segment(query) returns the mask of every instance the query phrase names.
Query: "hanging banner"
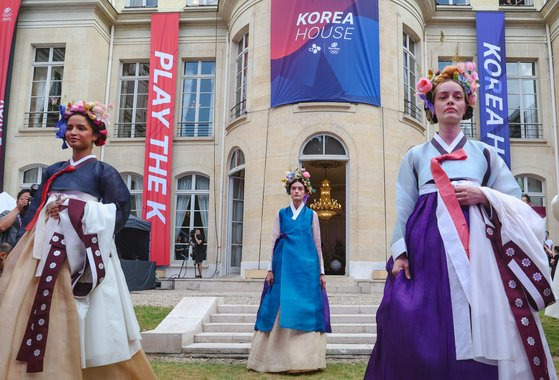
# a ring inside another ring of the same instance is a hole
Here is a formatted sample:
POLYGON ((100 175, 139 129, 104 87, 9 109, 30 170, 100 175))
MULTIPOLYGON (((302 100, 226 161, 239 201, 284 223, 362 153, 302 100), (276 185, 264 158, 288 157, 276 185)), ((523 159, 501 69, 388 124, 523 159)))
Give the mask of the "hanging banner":
POLYGON ((510 169, 510 151, 507 91, 506 62, 505 27, 504 12, 476 12, 476 19, 478 63, 478 69, 480 86, 479 91, 480 98, 479 102, 480 112, 480 140, 494 147, 510 169))
POLYGON ((151 222, 150 259, 160 266, 170 264, 171 199, 172 170, 172 146, 174 131, 174 115, 176 96, 176 85, 178 58, 178 40, 179 18, 178 13, 159 13, 151 15, 150 75, 149 76, 146 139, 144 171, 142 217, 151 222))
POLYGON ((20 5, 20 0, 2 0, 0 8, 1 13, 0 18, 0 192, 3 192, 4 165, 5 161, 5 138, 4 140, 6 126, 4 121, 7 121, 7 103, 9 90, 8 86, 10 82, 8 76, 9 67, 11 60, 11 53, 14 33, 16 25, 18 13, 20 5))
POLYGON ((271 19, 271 107, 300 102, 350 102, 371 104, 379 107, 381 103, 380 94, 379 30, 378 0, 272 0, 271 19))

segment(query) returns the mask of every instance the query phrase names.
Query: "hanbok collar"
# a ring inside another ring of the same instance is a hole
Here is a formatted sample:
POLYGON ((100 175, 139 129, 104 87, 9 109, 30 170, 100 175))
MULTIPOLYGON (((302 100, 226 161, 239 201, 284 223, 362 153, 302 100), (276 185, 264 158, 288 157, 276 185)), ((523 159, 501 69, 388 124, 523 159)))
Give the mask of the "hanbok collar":
POLYGON ((293 212, 292 220, 296 220, 301 211, 304 209, 305 205, 304 201, 303 203, 302 201, 298 209, 296 209, 293 203, 292 201, 290 204, 291 211, 293 212))
POLYGON ((71 157, 69 161, 70 163, 70 165, 72 165, 76 166, 87 160, 93 158, 97 158, 93 155, 88 155, 84 157, 77 161, 74 161, 71 157))
POLYGON ((451 153, 459 149, 463 148, 467 141, 467 137, 466 137, 461 130, 460 132, 453 141, 449 144, 446 143, 439 134, 438 132, 434 135, 431 141, 434 147, 438 150, 441 155, 444 154, 451 153))

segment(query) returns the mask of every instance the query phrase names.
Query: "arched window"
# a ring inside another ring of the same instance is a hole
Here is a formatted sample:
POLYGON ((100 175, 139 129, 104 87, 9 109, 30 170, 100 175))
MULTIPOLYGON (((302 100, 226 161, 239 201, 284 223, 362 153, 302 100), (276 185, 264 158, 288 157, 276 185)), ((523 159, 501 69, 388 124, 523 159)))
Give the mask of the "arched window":
POLYGON ((136 174, 130 173, 122 173, 121 176, 123 180, 126 184, 130 192, 131 196, 131 214, 141 219, 142 209, 142 200, 143 180, 142 176, 136 174))
POLYGON ((245 163, 244 153, 238 148, 233 151, 230 162, 229 169, 229 221, 229 246, 228 273, 240 273, 240 267, 242 259, 242 252, 244 212, 245 163))
POLYGON ((522 176, 517 176, 515 177, 520 187, 523 194, 529 195, 530 199, 533 206, 541 207, 545 207, 545 195, 544 182, 537 178, 526 175, 522 176))
POLYGON ((335 137, 325 134, 320 134, 322 135, 317 135, 309 139, 305 144, 302 151, 302 156, 337 156, 340 158, 345 158, 347 155, 346 150, 340 141, 335 137))
POLYGON ((207 244, 208 232, 209 197, 210 191, 210 178, 201 174, 191 174, 177 178, 176 197, 175 236, 175 251, 174 260, 183 260, 182 254, 187 255, 191 252, 188 243, 191 232, 196 229, 200 229, 203 241, 207 244))
POLYGON ((26 169, 22 171, 22 177, 20 185, 20 189, 26 189, 31 188, 32 185, 41 183, 43 172, 46 168, 46 165, 36 165, 26 169))

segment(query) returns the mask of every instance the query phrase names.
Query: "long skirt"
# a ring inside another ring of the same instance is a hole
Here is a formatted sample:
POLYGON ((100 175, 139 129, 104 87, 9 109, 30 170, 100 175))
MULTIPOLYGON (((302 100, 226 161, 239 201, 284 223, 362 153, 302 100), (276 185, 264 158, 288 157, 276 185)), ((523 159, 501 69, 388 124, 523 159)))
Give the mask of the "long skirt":
POLYGON ((280 328, 279 319, 280 312, 278 312, 274 325, 271 331, 267 332, 255 331, 253 337, 247 367, 256 371, 263 372, 304 371, 311 371, 321 369, 326 367, 326 334, 318 332, 307 332, 284 328, 280 328))
MULTIPOLYGON (((377 325, 377 340, 371 355, 364 379, 388 379, 392 380, 405 379, 428 379, 479 380, 498 379, 498 367, 471 360, 456 360, 456 354, 446 254, 436 220, 437 192, 420 196, 406 226, 406 239, 411 276, 411 280, 407 280, 402 270, 395 277, 391 275, 393 260, 389 259, 386 268, 389 274, 385 286, 383 299, 376 315, 377 325)), ((463 211, 468 221, 468 209, 464 207, 463 211)))
POLYGON ((72 291, 70 269, 66 260, 60 271, 54 287, 49 318, 49 326, 42 373, 26 373, 27 364, 16 359, 28 322, 39 280, 35 275, 38 261, 32 257, 34 236, 33 232, 24 235, 8 256, 0 281, 0 379, 58 379, 62 380, 97 379, 112 379, 133 380, 156 379, 143 350, 139 351, 128 360, 109 365, 82 369, 81 364, 79 323, 75 300, 72 291))

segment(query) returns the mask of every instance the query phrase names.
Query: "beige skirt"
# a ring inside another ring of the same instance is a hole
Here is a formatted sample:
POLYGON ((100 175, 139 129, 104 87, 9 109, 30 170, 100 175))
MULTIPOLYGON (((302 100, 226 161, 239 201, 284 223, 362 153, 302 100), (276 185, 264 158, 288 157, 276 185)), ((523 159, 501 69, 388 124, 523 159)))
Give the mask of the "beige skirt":
POLYGON ((278 312, 273 328, 270 332, 265 332, 255 331, 253 337, 247 367, 258 372, 311 371, 321 369, 326 367, 326 334, 318 332, 305 332, 291 329, 281 328, 279 325, 279 317, 280 313, 278 312))
POLYGON ((49 320, 49 326, 43 371, 38 373, 26 373, 26 362, 21 362, 16 359, 27 325, 39 280, 35 273, 38 261, 32 257, 34 233, 25 234, 14 248, 5 263, 4 270, 0 279, 0 380, 33 379, 57 379, 64 380, 95 379, 140 380, 156 378, 143 351, 139 351, 129 360, 105 366, 82 369, 81 364, 79 324, 75 302, 71 286, 71 277, 67 260, 60 271, 53 292, 49 320))

